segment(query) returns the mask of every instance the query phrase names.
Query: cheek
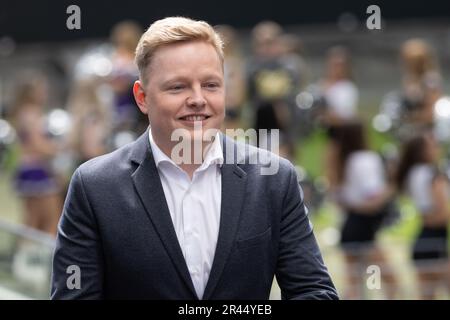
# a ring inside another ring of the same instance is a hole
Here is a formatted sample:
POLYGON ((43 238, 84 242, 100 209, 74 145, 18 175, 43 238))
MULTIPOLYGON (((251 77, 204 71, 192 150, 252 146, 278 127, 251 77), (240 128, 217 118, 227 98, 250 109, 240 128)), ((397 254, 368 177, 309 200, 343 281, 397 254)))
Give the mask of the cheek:
POLYGON ((165 96, 164 95, 155 97, 150 101, 149 106, 149 115, 153 118, 158 119, 158 121, 167 122, 171 120, 171 119, 175 117, 179 109, 182 104, 182 99, 177 96, 165 96))
POLYGON ((215 113, 220 114, 224 114, 225 112, 225 95, 223 94, 215 94, 217 95, 212 95, 209 100, 209 102, 210 106, 214 109, 215 113))

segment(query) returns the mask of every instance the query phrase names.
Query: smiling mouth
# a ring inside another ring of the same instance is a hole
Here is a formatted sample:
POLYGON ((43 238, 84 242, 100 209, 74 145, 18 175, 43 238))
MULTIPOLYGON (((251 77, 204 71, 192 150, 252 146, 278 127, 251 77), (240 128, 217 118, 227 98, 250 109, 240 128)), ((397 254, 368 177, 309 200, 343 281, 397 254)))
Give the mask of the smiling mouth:
POLYGON ((203 121, 211 117, 207 115, 189 115, 187 116, 182 117, 178 118, 181 120, 188 121, 203 121))

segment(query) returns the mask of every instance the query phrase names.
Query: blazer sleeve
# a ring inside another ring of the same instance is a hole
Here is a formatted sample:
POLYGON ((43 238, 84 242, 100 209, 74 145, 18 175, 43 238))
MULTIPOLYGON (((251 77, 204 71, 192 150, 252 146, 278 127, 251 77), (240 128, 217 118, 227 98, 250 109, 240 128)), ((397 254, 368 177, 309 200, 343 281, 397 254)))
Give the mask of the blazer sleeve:
POLYGON ((280 226, 280 231, 279 252, 276 275, 277 281, 281 290, 282 299, 338 299, 338 295, 324 263, 317 243, 313 231, 312 226, 307 215, 307 209, 303 200, 303 193, 298 183, 296 173, 294 168, 290 165, 289 184, 283 203, 283 209, 280 226))
POLYGON ((53 257, 53 265, 51 281, 51 299, 103 299, 103 259, 99 233, 97 223, 83 186, 83 182, 80 169, 77 169, 73 175, 70 183, 61 218, 58 227, 56 246, 53 257))

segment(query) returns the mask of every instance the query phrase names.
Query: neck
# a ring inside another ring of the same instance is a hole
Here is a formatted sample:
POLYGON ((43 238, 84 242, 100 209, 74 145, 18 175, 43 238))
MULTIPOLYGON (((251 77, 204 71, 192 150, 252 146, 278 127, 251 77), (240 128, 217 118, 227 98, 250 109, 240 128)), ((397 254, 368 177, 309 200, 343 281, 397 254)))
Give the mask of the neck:
POLYGON ((179 165, 182 170, 187 173, 190 179, 192 180, 194 172, 201 166, 197 164, 181 164, 179 165))
POLYGON ((212 145, 212 141, 205 141, 199 142, 191 141, 189 150, 190 148, 190 154, 187 155, 184 153, 186 149, 179 148, 178 143, 162 144, 154 140, 154 142, 160 149, 163 153, 173 161, 184 171, 188 174, 191 179, 192 179, 194 171, 201 166, 205 159, 205 157, 212 145))

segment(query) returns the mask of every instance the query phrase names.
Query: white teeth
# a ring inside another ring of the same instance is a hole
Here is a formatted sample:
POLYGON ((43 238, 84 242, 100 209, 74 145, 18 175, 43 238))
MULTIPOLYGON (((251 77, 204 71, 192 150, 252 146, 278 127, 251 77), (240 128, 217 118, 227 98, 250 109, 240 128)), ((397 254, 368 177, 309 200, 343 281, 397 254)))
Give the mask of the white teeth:
POLYGON ((206 117, 204 116, 199 115, 197 116, 187 116, 183 118, 187 120, 190 121, 202 121, 206 119, 206 117))

